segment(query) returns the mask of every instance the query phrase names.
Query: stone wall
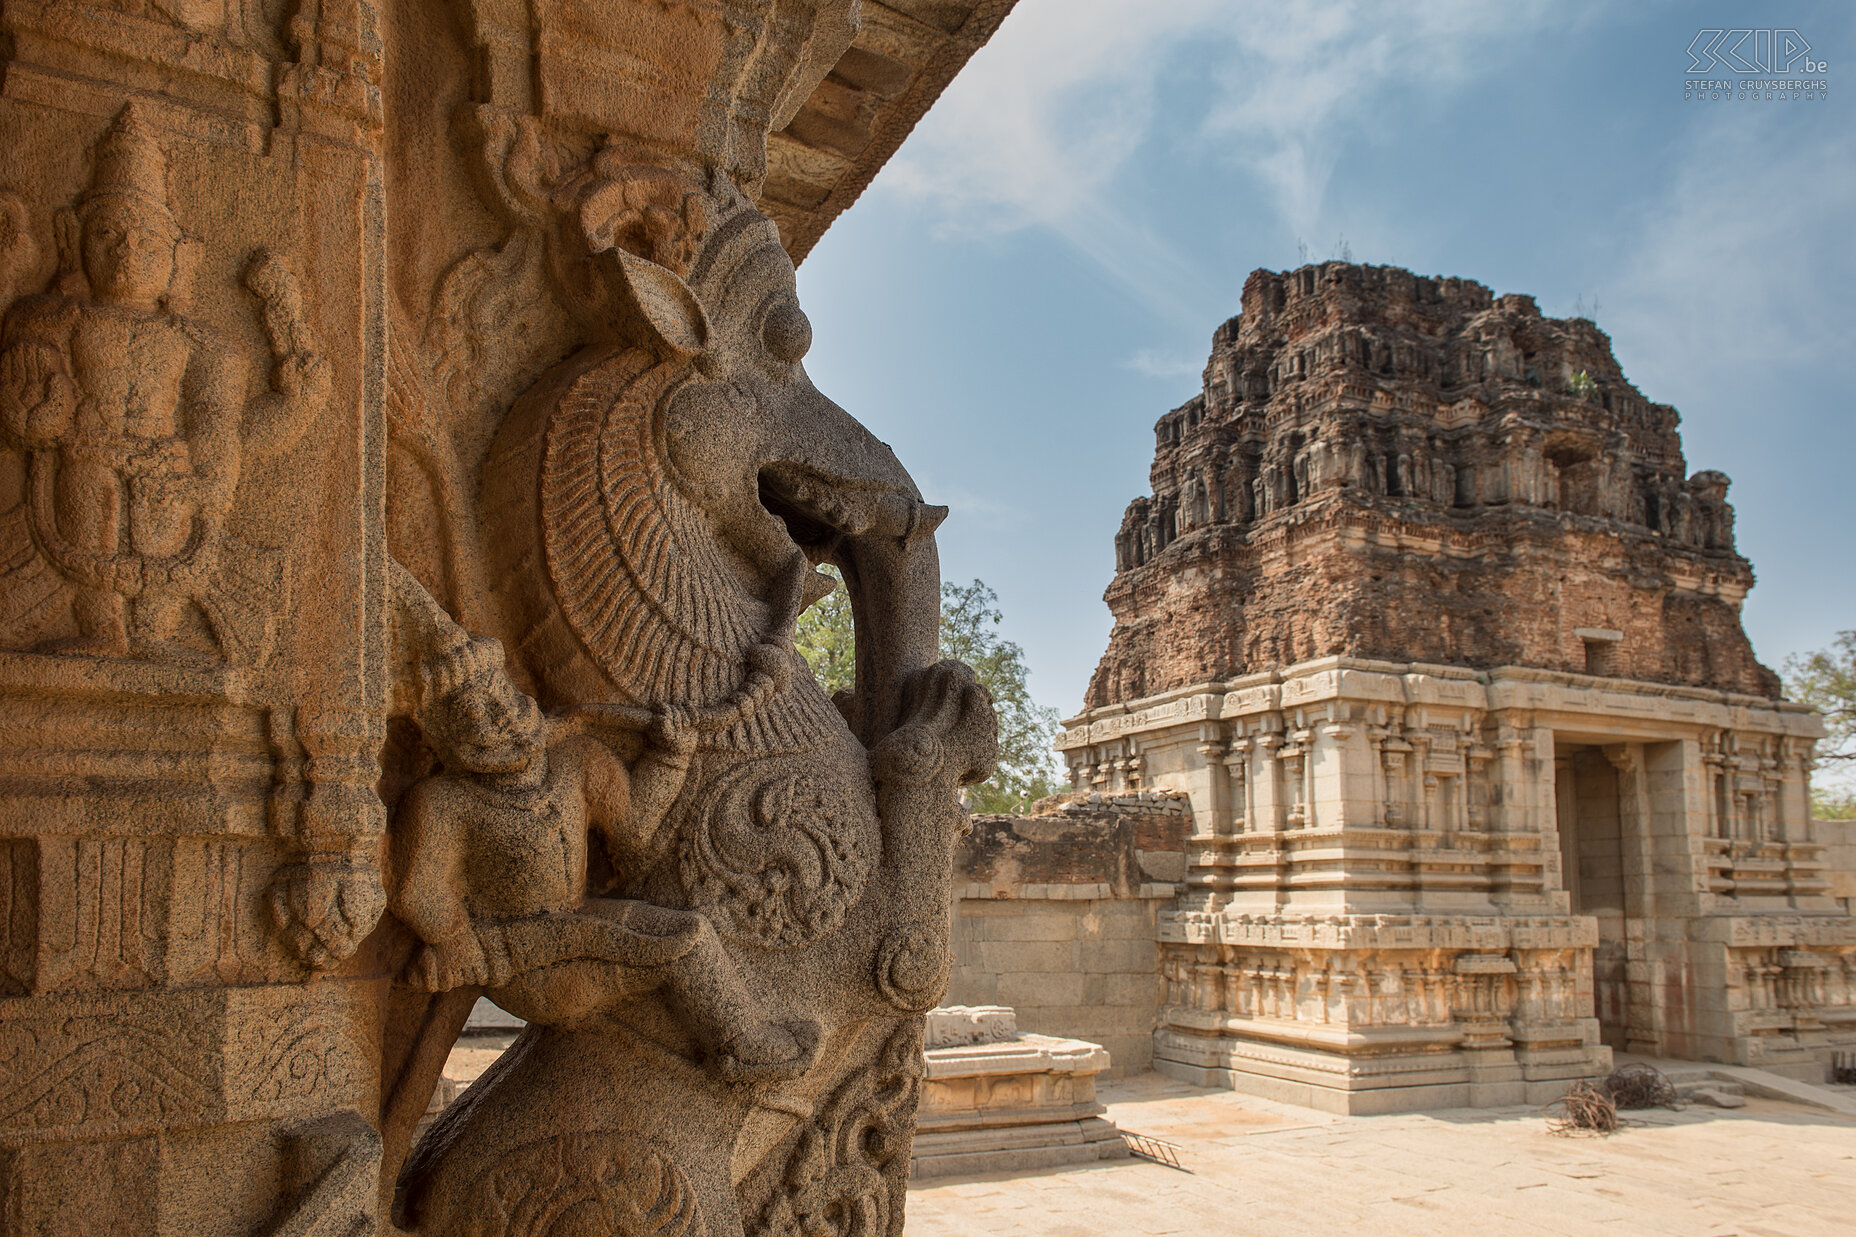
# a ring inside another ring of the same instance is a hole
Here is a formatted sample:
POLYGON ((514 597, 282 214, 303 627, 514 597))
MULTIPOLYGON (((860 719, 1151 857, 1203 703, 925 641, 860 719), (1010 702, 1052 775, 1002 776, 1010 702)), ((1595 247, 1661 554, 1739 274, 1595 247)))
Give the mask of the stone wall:
POLYGON ((1832 896, 1845 900, 1856 911, 1856 820, 1816 820, 1814 824, 1816 835, 1823 840, 1832 896))
POLYGON ((1113 1073, 1137 1072, 1151 1065, 1153 1036, 1163 995, 1157 951, 1159 913, 1169 905, 1185 875, 1184 838, 1191 825, 1182 796, 1135 795, 1114 797, 1074 796, 1038 816, 981 815, 956 856, 955 967, 948 1003, 1012 1006, 1024 1031, 1093 1041, 1110 1050, 1113 1073))

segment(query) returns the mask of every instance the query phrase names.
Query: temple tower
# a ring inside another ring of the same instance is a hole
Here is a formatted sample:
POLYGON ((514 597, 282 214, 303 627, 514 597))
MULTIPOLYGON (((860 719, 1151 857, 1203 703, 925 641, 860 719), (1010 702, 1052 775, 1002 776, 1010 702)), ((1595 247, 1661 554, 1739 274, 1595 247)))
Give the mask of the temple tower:
POLYGON ((1249 277, 1240 314, 1217 329, 1201 393, 1158 421, 1152 495, 1132 502, 1116 539, 1117 573, 1105 596, 1117 621, 1085 704, 1059 741, 1079 791, 1165 787, 1190 793, 1196 815, 1187 892, 1162 924, 1165 996, 1155 1063, 1172 1072, 1350 1112, 1537 1101, 1604 1067, 1612 1050, 1766 1065, 1816 1078, 1834 1047, 1856 1042, 1856 924, 1831 892, 1809 809, 1808 768, 1820 725, 1755 658, 1738 616, 1754 574, 1735 549, 1726 475, 1685 470, 1674 408, 1649 401, 1629 382, 1591 320, 1543 318, 1531 298, 1395 269, 1334 262, 1249 277))

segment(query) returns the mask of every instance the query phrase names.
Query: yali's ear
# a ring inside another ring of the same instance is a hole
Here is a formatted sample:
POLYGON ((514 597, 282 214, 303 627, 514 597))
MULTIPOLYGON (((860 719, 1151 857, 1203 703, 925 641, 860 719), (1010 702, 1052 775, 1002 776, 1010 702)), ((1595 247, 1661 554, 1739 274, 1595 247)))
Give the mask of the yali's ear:
POLYGON ((577 219, 582 242, 599 259, 623 302, 629 306, 660 352, 673 359, 692 359, 708 373, 720 366, 707 314, 682 275, 689 269, 707 222, 698 200, 692 213, 691 199, 700 196, 690 184, 660 168, 630 165, 609 169, 579 191, 577 219))
POLYGON ((693 291, 683 279, 666 267, 636 256, 622 249, 613 249, 606 255, 614 260, 624 294, 642 321, 653 333, 660 350, 677 359, 695 359, 700 365, 712 358, 711 347, 713 332, 705 312, 693 291))

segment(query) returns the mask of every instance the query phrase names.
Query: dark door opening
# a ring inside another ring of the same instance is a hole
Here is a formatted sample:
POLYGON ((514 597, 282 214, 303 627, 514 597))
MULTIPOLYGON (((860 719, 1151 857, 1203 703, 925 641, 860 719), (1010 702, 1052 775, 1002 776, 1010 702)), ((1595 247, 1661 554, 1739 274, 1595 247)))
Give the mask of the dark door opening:
POLYGON ((1592 984, 1602 1043, 1621 1051, 1626 1048, 1629 1008, 1625 863, 1625 814, 1618 771, 1598 747, 1561 748, 1556 773, 1556 804, 1565 883, 1570 894, 1573 913, 1597 918, 1598 943, 1594 953, 1592 984))

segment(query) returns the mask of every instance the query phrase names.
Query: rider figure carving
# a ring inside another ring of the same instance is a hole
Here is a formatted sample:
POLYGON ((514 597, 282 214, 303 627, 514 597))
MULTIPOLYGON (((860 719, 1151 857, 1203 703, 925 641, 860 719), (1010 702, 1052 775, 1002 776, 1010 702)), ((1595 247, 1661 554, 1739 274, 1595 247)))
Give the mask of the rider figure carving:
POLYGON ((632 900, 587 896, 589 834, 596 834, 615 870, 636 869, 658 855, 662 819, 683 786, 697 738, 691 718, 674 710, 660 715, 648 733, 644 751, 629 769, 596 738, 578 734, 547 744, 540 708, 508 680, 499 641, 470 638, 456 628, 424 661, 426 736, 444 761, 444 771, 413 786, 394 823, 402 860, 393 910, 426 944, 412 966, 412 982, 433 992, 477 985, 530 1021, 567 1024, 625 997, 668 986, 704 1053, 726 1076, 739 1079, 796 1077, 810 1062, 817 1031, 811 1023, 774 1021, 754 1002, 709 921, 698 913, 632 900))

